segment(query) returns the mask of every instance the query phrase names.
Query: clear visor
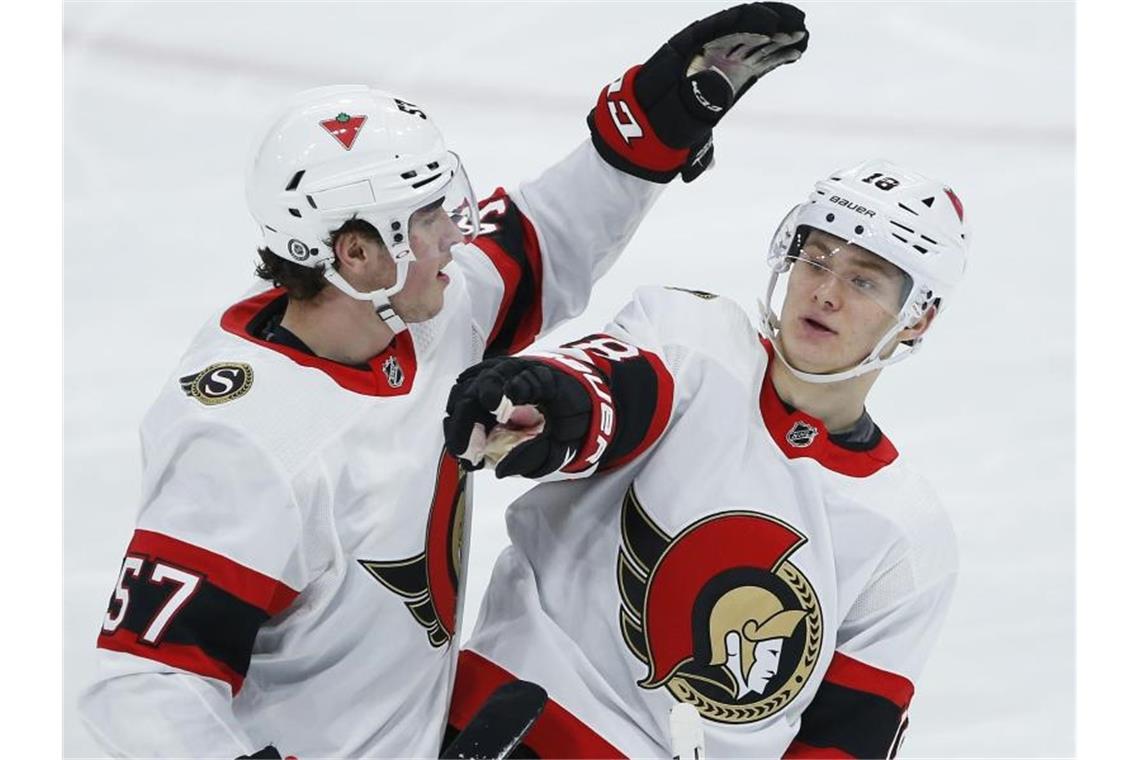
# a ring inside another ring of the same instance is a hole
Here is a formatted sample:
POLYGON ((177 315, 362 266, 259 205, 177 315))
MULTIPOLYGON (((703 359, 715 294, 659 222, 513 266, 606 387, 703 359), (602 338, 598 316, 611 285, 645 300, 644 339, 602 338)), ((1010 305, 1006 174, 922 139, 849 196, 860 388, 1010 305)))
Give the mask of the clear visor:
POLYGON ((452 161, 452 176, 437 198, 420 207, 409 216, 408 225, 413 240, 419 240, 429 248, 444 251, 454 245, 473 242, 478 228, 478 208, 473 190, 460 160, 456 154, 450 153, 452 161))
POLYGON ((469 243, 473 241, 479 230, 478 206, 475 194, 464 168, 457 154, 449 152, 454 161, 453 174, 442 201, 442 210, 462 236, 462 243, 469 243))
POLYGON ((794 293, 808 297, 818 303, 829 302, 834 307, 846 301, 870 307, 895 321, 899 319, 913 287, 913 281, 909 275, 883 258, 858 245, 802 224, 796 231, 784 261, 788 269, 785 294, 794 293))

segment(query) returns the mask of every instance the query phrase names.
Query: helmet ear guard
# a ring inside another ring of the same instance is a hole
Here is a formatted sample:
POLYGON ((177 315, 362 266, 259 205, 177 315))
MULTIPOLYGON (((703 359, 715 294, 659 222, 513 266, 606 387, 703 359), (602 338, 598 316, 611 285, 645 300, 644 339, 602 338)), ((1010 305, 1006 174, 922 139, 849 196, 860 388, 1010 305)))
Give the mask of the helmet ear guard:
POLYGON ((768 248, 767 263, 771 272, 765 295, 760 299, 761 331, 794 375, 810 382, 823 383, 840 381, 894 364, 919 350, 924 335, 903 341, 886 359, 881 357, 901 331, 917 325, 932 306, 940 312, 964 273, 969 235, 961 202, 951 189, 940 183, 879 159, 833 174, 817 184, 807 201, 792 208, 780 223, 768 248), (778 335, 780 326, 772 301, 780 275, 787 273, 805 235, 804 227, 820 230, 862 248, 895 266, 909 277, 909 291, 898 306, 894 325, 860 363, 846 370, 827 374, 809 373, 793 368, 781 351, 778 335))

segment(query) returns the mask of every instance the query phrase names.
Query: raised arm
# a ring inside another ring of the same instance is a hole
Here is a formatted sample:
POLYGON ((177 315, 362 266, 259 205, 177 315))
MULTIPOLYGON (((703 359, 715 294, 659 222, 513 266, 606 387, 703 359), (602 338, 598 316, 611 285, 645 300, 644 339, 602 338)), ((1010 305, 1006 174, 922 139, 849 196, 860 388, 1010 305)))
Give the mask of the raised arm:
POLYGON ((580 478, 629 463, 651 447, 685 409, 706 368, 703 362, 690 360, 712 349, 709 334, 719 335, 717 353, 741 353, 728 336, 754 341, 754 333, 743 311, 727 300, 708 299, 680 289, 643 287, 603 330, 548 352, 534 352, 485 360, 461 373, 449 397, 444 425, 447 447, 466 469, 478 469, 490 461, 499 477, 519 475, 538 480, 580 478))
POLYGON ((778 66, 798 59, 808 44, 802 11, 783 3, 753 3, 734 7, 694 22, 673 36, 644 63, 634 66, 603 88, 587 120, 592 137, 562 161, 509 194, 500 189, 481 203, 481 235, 456 258, 472 285, 469 289, 477 324, 485 340, 487 357, 519 352, 541 334, 584 310, 591 288, 624 249, 663 187, 678 175, 691 182, 712 164, 712 130, 757 79, 778 66))

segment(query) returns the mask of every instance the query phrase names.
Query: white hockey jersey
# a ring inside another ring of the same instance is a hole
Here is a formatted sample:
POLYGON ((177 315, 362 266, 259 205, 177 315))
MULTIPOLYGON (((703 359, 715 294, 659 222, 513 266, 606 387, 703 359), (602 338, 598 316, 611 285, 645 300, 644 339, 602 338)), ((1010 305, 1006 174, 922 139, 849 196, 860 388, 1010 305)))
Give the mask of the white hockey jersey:
POLYGON ((510 506, 507 518, 511 544, 496 564, 474 634, 462 653, 449 722, 459 729, 495 685, 518 677, 546 687, 552 701, 524 742, 537 757, 670 757, 669 710, 680 701, 692 703, 703 717, 707 757, 889 757, 897 750, 916 679, 947 609, 957 569, 953 530, 929 487, 905 465, 886 436, 866 417, 871 434, 859 444, 832 437, 818 419, 783 404, 767 372, 773 356, 739 305, 706 293, 644 287, 606 330, 544 357, 573 374, 594 373, 595 409, 613 408, 613 433, 596 438, 606 451, 592 477, 539 484, 510 506))
POLYGON ((287 305, 283 290, 264 290, 229 308, 202 328, 142 423, 143 493, 139 517, 98 637, 99 678, 80 699, 89 728, 108 752, 118 756, 232 758, 269 746, 299 758, 356 757, 438 757, 458 651, 465 548, 465 482, 454 460, 445 456, 441 418, 455 375, 482 357, 521 350, 539 334, 583 309, 592 286, 628 241, 661 188, 611 169, 586 142, 562 162, 510 195, 501 190, 481 204, 482 235, 454 257, 442 313, 398 336, 385 352, 361 366, 342 365, 262 338, 261 326, 287 305))

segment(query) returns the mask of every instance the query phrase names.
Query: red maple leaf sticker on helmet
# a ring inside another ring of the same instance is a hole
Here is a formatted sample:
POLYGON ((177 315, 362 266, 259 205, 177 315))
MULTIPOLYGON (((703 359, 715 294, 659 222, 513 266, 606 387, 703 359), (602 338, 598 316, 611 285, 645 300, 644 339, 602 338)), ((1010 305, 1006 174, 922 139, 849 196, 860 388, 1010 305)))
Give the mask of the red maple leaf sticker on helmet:
POLYGON ((366 120, 367 116, 350 116, 346 113, 342 112, 334 118, 320 122, 321 126, 331 135, 347 150, 351 150, 362 126, 366 120))
POLYGON ((947 187, 944 191, 951 202, 961 222, 964 222, 964 209, 962 203, 953 190, 947 187))

